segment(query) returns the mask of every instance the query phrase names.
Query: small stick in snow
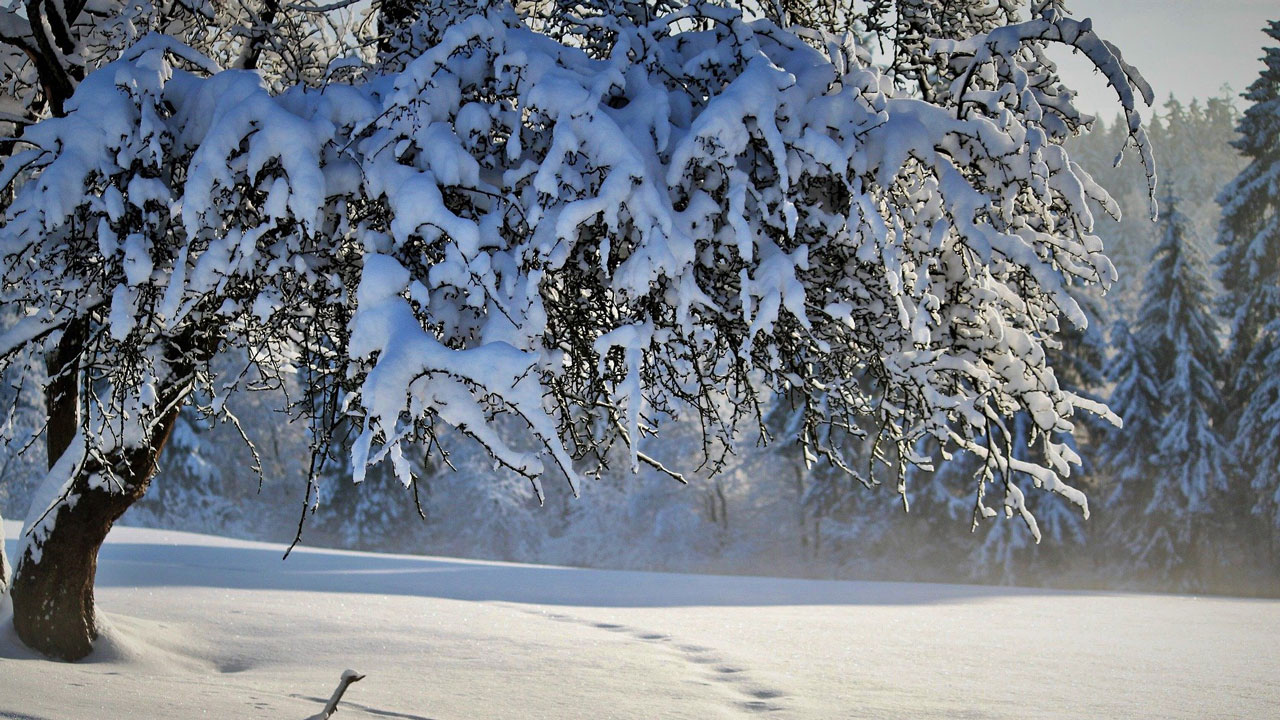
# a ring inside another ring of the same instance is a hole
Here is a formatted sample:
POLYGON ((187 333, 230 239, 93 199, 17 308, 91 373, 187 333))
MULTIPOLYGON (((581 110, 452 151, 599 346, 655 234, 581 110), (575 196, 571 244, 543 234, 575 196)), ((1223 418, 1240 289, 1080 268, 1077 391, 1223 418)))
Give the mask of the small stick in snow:
POLYGON ((335 712, 338 704, 349 685, 364 678, 366 675, 358 674, 353 670, 347 669, 342 675, 339 683, 331 697, 327 703, 323 711, 306 719, 307 720, 328 720, 335 712))

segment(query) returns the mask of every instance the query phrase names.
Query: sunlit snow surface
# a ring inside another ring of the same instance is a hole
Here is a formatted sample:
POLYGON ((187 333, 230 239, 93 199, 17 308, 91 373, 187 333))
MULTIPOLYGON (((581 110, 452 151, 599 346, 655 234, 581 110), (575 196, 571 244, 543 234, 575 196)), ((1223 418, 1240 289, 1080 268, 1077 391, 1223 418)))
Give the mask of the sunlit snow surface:
POLYGON ((319 710, 346 667, 368 675, 350 689, 335 718, 470 719, 739 718, 763 714, 781 718, 1259 718, 1280 716, 1280 601, 1061 592, 946 585, 808 581, 604 571, 302 549, 281 563, 279 546, 180 533, 118 528, 102 552, 97 589, 112 630, 90 661, 72 665, 35 659, 17 644, 7 619, 0 640, 0 718, 306 718, 319 710))

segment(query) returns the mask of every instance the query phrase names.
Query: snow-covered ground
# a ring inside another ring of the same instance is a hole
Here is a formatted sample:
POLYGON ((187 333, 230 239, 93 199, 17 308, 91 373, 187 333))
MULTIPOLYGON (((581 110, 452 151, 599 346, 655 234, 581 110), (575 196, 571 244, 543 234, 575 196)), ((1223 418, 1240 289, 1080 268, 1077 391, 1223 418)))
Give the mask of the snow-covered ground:
POLYGON ((278 546, 182 533, 118 528, 102 552, 98 599, 113 628, 91 660, 69 665, 34 658, 17 644, 7 620, 0 641, 0 718, 306 718, 319 710, 346 667, 368 675, 350 689, 335 718, 471 719, 738 718, 763 713, 782 718, 1280 718, 1280 601, 1065 592, 945 585, 808 581, 607 571, 302 549, 282 563, 278 546))

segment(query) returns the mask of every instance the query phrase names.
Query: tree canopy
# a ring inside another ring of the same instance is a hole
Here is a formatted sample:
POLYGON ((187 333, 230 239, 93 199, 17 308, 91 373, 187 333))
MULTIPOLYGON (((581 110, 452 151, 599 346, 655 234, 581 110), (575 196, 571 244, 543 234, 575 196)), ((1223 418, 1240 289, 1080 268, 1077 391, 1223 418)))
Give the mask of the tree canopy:
POLYGON ((1117 89, 1133 141, 1149 165, 1150 152, 1134 106, 1151 91, 1115 48, 1049 2, 1027 19, 981 12, 982 4, 922 4, 920 38, 903 31, 905 70, 880 69, 853 34, 835 35, 705 2, 661 6, 581 4, 544 16, 497 3, 419 5, 414 21, 383 40, 384 61, 349 81, 271 76, 245 59, 260 24, 251 23, 230 70, 216 41, 200 51, 172 35, 147 33, 82 80, 51 118, 26 126, 0 178, 4 187, 0 301, 21 311, 0 333, 0 365, 32 351, 51 357, 51 422, 62 426, 42 502, 31 516, 19 562, 35 565, 59 518, 87 493, 142 486, 180 407, 199 389, 213 415, 225 415, 228 394, 300 380, 289 408, 312 424, 312 482, 320 477, 340 423, 359 429, 350 454, 356 481, 370 464, 388 463, 404 483, 412 479, 407 446, 437 446, 443 425, 464 431, 537 488, 546 475, 575 482, 607 464, 611 447, 626 448, 632 467, 662 464, 642 452, 641 439, 673 419, 692 418, 702 427, 704 462, 714 468, 745 427, 760 427, 770 398, 784 394, 800 404, 795 427, 805 456, 857 474, 845 440, 868 432, 872 458, 902 479, 923 439, 977 456, 975 519, 997 514, 986 494, 994 483, 1004 511, 1040 534, 1025 501, 1022 479, 1088 508, 1083 494, 1064 481, 1079 459, 1067 440, 1082 412, 1107 414, 1106 408, 1061 387, 1045 353, 1064 326, 1085 326, 1074 286, 1111 284, 1116 274, 1094 230, 1094 211, 1116 205, 1061 146, 1086 123, 1042 54, 1046 43, 1065 43, 1083 52, 1117 89), (1017 415, 1035 452, 1017 453, 1008 419, 1017 415), (248 361, 230 372, 215 359, 240 350, 248 361))
POLYGON ((911 444, 925 434, 980 454, 1002 473, 1010 509, 1023 509, 1013 472, 1084 502, 1060 480, 1075 457, 1053 436, 1070 431, 1080 399, 1060 390, 1040 346, 1062 318, 1083 323, 1066 282, 1109 283, 1115 275, 1092 228, 1089 200, 1108 201, 1056 144, 1075 128, 1055 87, 1029 83, 1027 42, 1064 38, 1092 51, 1102 46, 1080 22, 1052 14, 934 49, 960 69, 935 103, 886 91, 849 42, 791 31, 713 5, 693 4, 641 25, 604 15, 591 20, 614 38, 607 52, 553 42, 506 6, 459 18, 400 72, 355 84, 269 92, 258 73, 219 69, 212 60, 164 36, 148 36, 80 85, 63 117, 29 127, 4 179, 17 181, 4 232, 6 299, 29 309, 3 336, 3 351, 62 338, 74 324, 84 325, 79 365, 91 388, 81 441, 86 457, 149 442, 154 420, 199 382, 222 398, 235 380, 213 377, 208 359, 225 346, 249 347, 263 376, 305 372, 319 439, 340 413, 362 418, 356 477, 367 459, 401 465, 402 442, 431 442, 436 421, 466 429, 504 464, 538 481, 548 458, 571 482, 600 447, 624 441, 637 458, 640 434, 666 416, 698 412, 711 440, 731 444, 734 424, 756 414, 764 388, 802 391, 810 450, 841 464, 836 436, 857 416, 874 415, 893 463, 909 463, 911 444), (1042 466, 1001 451, 1001 418, 1020 408, 1033 416, 1044 449, 1042 466), (501 412, 519 416, 539 449, 515 448, 490 428, 501 412), (871 386, 848 381, 867 372, 871 386))

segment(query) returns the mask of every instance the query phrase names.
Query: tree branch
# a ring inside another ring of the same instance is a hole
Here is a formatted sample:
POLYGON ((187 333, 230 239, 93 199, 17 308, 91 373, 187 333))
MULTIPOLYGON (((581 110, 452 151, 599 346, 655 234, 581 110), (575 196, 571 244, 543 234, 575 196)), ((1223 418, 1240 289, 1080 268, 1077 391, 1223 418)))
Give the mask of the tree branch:
POLYGON ((342 675, 339 683, 323 710, 319 713, 307 718, 307 720, 327 720, 336 712, 337 706, 347 689, 351 684, 363 679, 366 675, 358 674, 353 670, 347 669, 342 675))

